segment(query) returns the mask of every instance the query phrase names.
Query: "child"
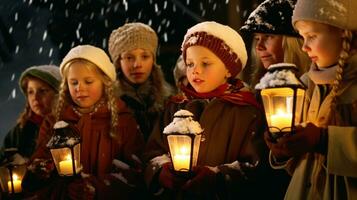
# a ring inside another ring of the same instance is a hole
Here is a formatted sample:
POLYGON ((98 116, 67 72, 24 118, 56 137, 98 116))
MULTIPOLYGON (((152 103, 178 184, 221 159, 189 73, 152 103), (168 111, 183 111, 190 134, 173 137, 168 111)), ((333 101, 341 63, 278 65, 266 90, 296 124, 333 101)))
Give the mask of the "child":
POLYGON ((252 45, 252 49, 251 53, 252 57, 252 66, 254 67, 250 82, 251 87, 253 88, 267 71, 267 69, 270 65, 283 62, 294 63, 299 69, 298 75, 305 73, 311 63, 308 57, 301 49, 303 41, 291 25, 291 17, 296 0, 266 0, 259 5, 250 15, 244 25, 239 30, 246 33, 254 34, 254 39, 252 45))
POLYGON ((274 192, 269 190, 270 186, 266 183, 274 179, 269 176, 270 168, 264 160, 268 152, 263 140, 262 133, 264 129, 263 116, 252 94, 236 76, 245 66, 247 58, 244 42, 238 33, 231 28, 215 22, 203 22, 194 26, 187 31, 182 46, 182 55, 187 68, 188 85, 182 88, 186 96, 182 99, 172 98, 165 108, 161 121, 157 123, 146 147, 144 158, 148 163, 145 174, 146 181, 151 191, 158 195, 169 198, 177 195, 177 191, 183 192, 184 197, 196 199, 209 198, 229 199, 246 198, 258 198, 256 191, 263 191, 274 196, 274 192), (172 172, 172 164, 167 155, 169 151, 167 142, 162 129, 171 122, 175 112, 180 109, 186 109, 194 114, 194 119, 198 121, 204 130, 204 138, 201 142, 197 167, 193 169, 195 176, 188 180, 183 180, 172 172))
MULTIPOLYGON (((136 167, 139 162, 138 157, 140 157, 144 142, 138 129, 135 120, 123 102, 115 97, 113 89, 116 78, 115 69, 106 53, 102 50, 96 47, 88 45, 78 46, 70 50, 63 60, 60 66, 61 74, 63 78, 59 95, 59 99, 56 111, 55 116, 45 121, 41 127, 38 148, 32 158, 32 163, 29 169, 38 169, 37 165, 41 165, 41 161, 45 161, 52 158, 46 145, 52 135, 52 129, 54 122, 63 120, 74 125, 79 129, 81 140, 81 150, 80 155, 83 175, 66 181, 64 186, 62 179, 58 177, 57 173, 53 172, 50 177, 47 184, 53 186, 46 195, 45 198, 65 199, 94 198, 101 199, 126 198, 126 195, 135 188, 136 184, 127 175, 137 172, 135 168, 126 169, 126 172, 114 173, 113 170, 120 170, 120 165, 114 166, 112 164, 125 162, 126 165, 136 167)), ((48 177, 52 170, 44 168, 49 173, 38 174, 39 177, 48 177)))
POLYGON ((172 93, 172 89, 165 80, 160 66, 156 62, 156 55, 158 43, 158 39, 154 30, 148 25, 141 23, 127 23, 112 32, 109 39, 109 53, 118 72, 119 85, 120 89, 120 96, 123 100, 133 112, 142 132, 146 141, 152 130, 153 125, 157 118, 159 113, 163 111, 164 100, 172 93))
POLYGON ((14 128, 12 128, 6 136, 0 152, 0 162, 5 159, 5 152, 12 149, 27 160, 30 158, 35 150, 39 128, 45 116, 51 112, 53 103, 58 93, 58 89, 61 79, 59 67, 52 65, 42 65, 38 66, 33 66, 26 69, 20 76, 19 83, 20 88, 26 98, 26 102, 24 110, 20 115, 14 128))
POLYGON ((273 155, 271 159, 273 167, 286 167, 293 176, 284 199, 356 199, 357 195, 357 117, 357 57, 356 53, 357 47, 356 33, 357 29, 357 0, 337 0, 333 1, 327 0, 298 0, 293 14, 292 21, 295 27, 304 38, 303 50, 308 54, 313 63, 308 73, 309 81, 307 93, 306 126, 297 126, 296 134, 283 137, 275 144, 271 142, 266 133, 266 141, 273 155))

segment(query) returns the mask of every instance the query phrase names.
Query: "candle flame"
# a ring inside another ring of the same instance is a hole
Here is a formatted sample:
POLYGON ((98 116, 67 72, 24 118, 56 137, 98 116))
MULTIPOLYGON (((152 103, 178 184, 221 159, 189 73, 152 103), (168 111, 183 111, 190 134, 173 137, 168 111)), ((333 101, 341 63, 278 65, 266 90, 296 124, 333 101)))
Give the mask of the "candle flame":
POLYGON ((19 179, 19 178, 16 174, 13 174, 12 178, 13 176, 13 181, 15 181, 19 179))
POLYGON ((181 147, 180 149, 180 153, 183 154, 188 154, 189 151, 187 147, 181 147))
POLYGON ((72 155, 68 154, 65 156, 65 160, 71 160, 71 156, 72 155))

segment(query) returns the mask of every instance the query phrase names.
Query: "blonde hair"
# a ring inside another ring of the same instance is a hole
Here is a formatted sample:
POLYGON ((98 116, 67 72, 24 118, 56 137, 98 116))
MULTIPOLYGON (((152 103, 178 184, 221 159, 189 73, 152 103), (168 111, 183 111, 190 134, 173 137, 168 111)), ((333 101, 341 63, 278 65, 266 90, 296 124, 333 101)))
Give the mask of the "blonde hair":
POLYGON ((350 56, 351 54, 351 50, 355 50, 357 48, 356 41, 356 33, 351 32, 353 31, 348 30, 344 29, 346 30, 343 30, 342 39, 342 50, 339 56, 339 58, 337 64, 336 76, 333 84, 331 92, 332 100, 331 104, 330 121, 336 110, 338 94, 339 89, 340 90, 342 79, 343 81, 343 71, 347 60, 350 56))
MULTIPOLYGON (((298 67, 299 71, 297 74, 298 77, 305 73, 308 69, 310 66, 311 62, 308 56, 305 52, 302 51, 303 41, 303 40, 304 39, 295 37, 283 35, 282 42, 282 46, 284 53, 284 58, 283 62, 296 64, 295 65, 298 67)), ((250 84, 253 88, 267 71, 263 65, 259 57, 256 53, 256 42, 255 39, 252 43, 251 54, 253 59, 252 62, 253 71, 251 75, 251 79, 250 84)))
POLYGON ((67 82, 68 81, 67 77, 70 66, 74 63, 77 62, 83 63, 88 69, 96 72, 99 76, 104 86, 104 97, 107 103, 108 108, 111 113, 111 124, 110 133, 109 133, 111 137, 115 138, 117 137, 117 133, 116 129, 118 125, 118 109, 116 103, 116 98, 114 93, 116 82, 111 80, 108 76, 101 71, 95 64, 87 60, 78 58, 79 59, 74 59, 68 63, 65 67, 63 71, 63 77, 62 81, 60 85, 59 95, 59 99, 56 107, 55 116, 56 121, 59 121, 64 106, 70 104, 75 105, 71 98, 67 82))

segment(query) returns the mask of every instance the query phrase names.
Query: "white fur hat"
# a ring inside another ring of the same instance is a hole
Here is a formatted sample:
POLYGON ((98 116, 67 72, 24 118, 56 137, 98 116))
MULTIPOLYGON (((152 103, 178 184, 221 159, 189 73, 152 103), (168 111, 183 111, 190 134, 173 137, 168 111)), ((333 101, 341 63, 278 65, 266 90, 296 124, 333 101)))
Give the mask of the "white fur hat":
POLYGON ((70 61, 74 60, 79 58, 87 60, 93 63, 94 64, 104 72, 112 81, 116 81, 116 75, 115 68, 107 54, 101 49, 90 45, 80 45, 71 49, 64 58, 60 66, 61 75, 63 76, 63 71, 64 69, 70 61))

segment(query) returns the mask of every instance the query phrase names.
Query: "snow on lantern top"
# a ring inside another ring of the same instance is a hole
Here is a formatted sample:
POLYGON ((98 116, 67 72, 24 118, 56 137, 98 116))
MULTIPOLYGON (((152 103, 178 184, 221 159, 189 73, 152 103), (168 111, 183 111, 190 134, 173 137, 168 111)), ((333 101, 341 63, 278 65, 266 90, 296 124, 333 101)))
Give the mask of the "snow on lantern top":
POLYGON ((74 146, 80 142, 79 130, 75 127, 64 121, 58 121, 53 125, 54 134, 51 138, 47 144, 48 149, 49 148, 57 148, 70 147, 74 146))
POLYGON ((273 64, 268 67, 268 72, 261 78, 259 83, 255 86, 255 89, 259 90, 268 88, 286 86, 291 86, 295 85, 299 87, 304 87, 301 81, 297 78, 295 74, 298 70, 298 69, 295 64, 289 63, 276 63, 278 64, 273 64))
POLYGON ((174 118, 172 122, 170 124, 165 127, 163 133, 166 134, 176 133, 185 134, 196 134, 196 135, 200 134, 204 131, 203 130, 200 125, 197 121, 193 120, 193 114, 190 112, 186 110, 181 109, 174 114, 174 118))

